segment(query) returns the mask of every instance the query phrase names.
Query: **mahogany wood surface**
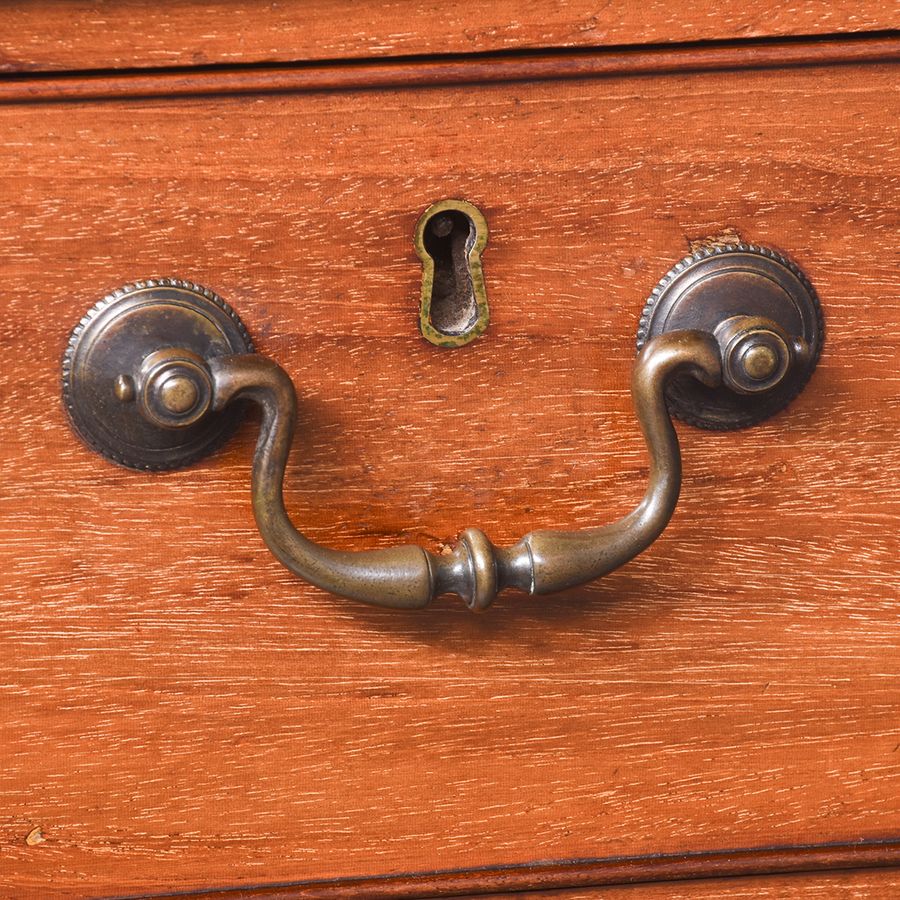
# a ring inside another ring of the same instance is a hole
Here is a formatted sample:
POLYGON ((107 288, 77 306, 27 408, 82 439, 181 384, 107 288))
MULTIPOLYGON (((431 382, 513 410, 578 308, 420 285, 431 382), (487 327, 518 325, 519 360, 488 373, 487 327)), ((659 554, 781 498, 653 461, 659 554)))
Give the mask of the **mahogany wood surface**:
POLYGON ((0 79, 0 103, 24 103, 133 98, 243 94, 319 92, 329 90, 375 89, 460 84, 469 85, 554 79, 577 79, 629 75, 633 76, 814 65, 891 62, 900 60, 900 34, 847 38, 832 41, 744 42, 721 46, 685 46, 576 52, 563 55, 543 54, 407 61, 371 61, 357 64, 335 63, 297 67, 232 67, 207 71, 188 70, 92 74, 44 74, 0 79))
POLYGON ((396 90, 17 105, 0 107, 0 347, 0 482, 3 496, 0 748, 0 887, 14 897, 104 896, 535 863, 828 843, 849 846, 900 838, 900 620, 898 292, 898 67, 885 63, 396 90), (449 598, 418 614, 366 608, 328 596, 290 577, 266 551, 253 525, 248 493, 254 422, 212 460, 167 476, 129 472, 105 463, 74 440, 59 404, 59 362, 70 329, 93 302, 118 284, 159 273, 191 278, 216 289, 239 310, 260 348, 292 372, 301 400, 300 426, 287 484, 288 508, 312 539, 351 549, 415 541, 437 550, 468 524, 507 544, 531 528, 590 526, 623 514, 642 493, 647 464, 627 396, 638 315, 651 286, 692 244, 736 235, 790 252, 819 288, 829 327, 823 359, 810 385, 789 411, 745 433, 712 434, 681 427, 686 483, 673 524, 646 555, 597 584, 556 597, 505 596, 480 618, 449 598), (486 213, 492 236, 483 258, 493 319, 485 335, 467 348, 442 352, 415 333, 421 270, 411 242, 416 218, 431 201, 468 198, 486 213))
MULTIPOLYGON (((897 897, 900 892, 900 870, 888 870, 844 871, 812 874, 806 873, 735 878, 695 880, 678 883, 657 883, 614 887, 524 892, 515 894, 515 900, 633 900, 693 900, 697 898, 721 898, 755 900, 780 900, 784 898, 844 898, 848 900, 877 900, 897 897)), ((510 894, 481 895, 478 900, 497 900, 510 894)))
POLYGON ((534 0, 528 4, 509 0, 481 0, 452 4, 428 0, 292 0, 168 0, 164 4, 150 0, 8 0, 0 6, 0 71, 108 69, 361 58, 562 47, 587 47, 852 33, 900 28, 900 10, 895 3, 872 0, 794 0, 788 3, 723 3, 712 0, 679 3, 668 0, 616 0, 602 4, 589 0, 534 0))
POLYGON ((898 842, 858 842, 853 843, 721 851, 702 853, 617 857, 598 860, 581 859, 552 863, 538 862, 502 867, 486 867, 358 878, 343 878, 206 890, 189 894, 204 900, 226 900, 236 891, 255 900, 337 900, 341 898, 364 898, 368 900, 418 900, 422 898, 492 896, 501 889, 506 897, 532 891, 537 896, 558 886, 589 890, 599 886, 662 883, 686 880, 696 884, 699 878, 720 880, 755 873, 780 874, 872 868, 895 867, 898 857, 898 842))

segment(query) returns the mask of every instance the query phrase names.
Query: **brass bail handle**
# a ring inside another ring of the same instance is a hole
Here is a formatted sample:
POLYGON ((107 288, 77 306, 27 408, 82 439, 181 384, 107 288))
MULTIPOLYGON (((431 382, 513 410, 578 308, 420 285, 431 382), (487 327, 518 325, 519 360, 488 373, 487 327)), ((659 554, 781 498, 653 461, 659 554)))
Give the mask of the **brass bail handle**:
POLYGON ((705 428, 734 428, 751 424, 783 408, 805 385, 819 357, 823 335, 821 312, 814 290, 794 263, 766 248, 738 245, 694 254, 669 272, 652 294, 641 318, 632 382, 634 409, 651 458, 646 493, 634 510, 612 525, 578 531, 532 531, 510 548, 497 548, 478 528, 465 529, 451 555, 436 555, 416 545, 364 551, 338 551, 315 544, 293 526, 283 504, 283 479, 297 419, 297 397, 290 377, 276 362, 253 352, 250 340, 233 310, 207 288, 174 279, 156 279, 122 288, 98 303, 75 328, 63 364, 64 399, 74 428, 87 444, 120 464, 145 470, 182 466, 209 452, 232 432, 242 399, 260 406, 262 418, 252 469, 252 504, 259 531, 271 551, 292 573, 331 593, 383 607, 420 608, 442 593, 458 594, 472 610, 484 610, 505 587, 543 595, 578 586, 609 573, 642 552, 660 536, 674 513, 681 486, 680 449, 669 411, 705 428))

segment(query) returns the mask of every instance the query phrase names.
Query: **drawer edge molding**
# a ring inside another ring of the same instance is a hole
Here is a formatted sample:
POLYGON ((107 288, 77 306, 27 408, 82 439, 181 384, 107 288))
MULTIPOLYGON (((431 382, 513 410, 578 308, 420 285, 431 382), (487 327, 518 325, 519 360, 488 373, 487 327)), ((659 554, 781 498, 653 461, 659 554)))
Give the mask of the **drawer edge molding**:
POLYGON ((412 900, 416 898, 456 897, 498 893, 682 881, 693 879, 900 867, 900 838, 893 839, 732 849, 688 853, 551 861, 479 868, 238 886, 173 893, 139 894, 159 900, 170 897, 202 900, 231 900, 236 897, 258 900, 347 900, 412 900))
POLYGON ((205 69, 166 69, 117 73, 81 73, 0 77, 0 104, 262 94, 440 87, 458 85, 580 79, 750 69, 885 63, 900 61, 900 35, 875 34, 863 37, 811 40, 773 40, 633 49, 544 53, 517 53, 353 63, 300 64, 276 66, 212 67, 205 69))

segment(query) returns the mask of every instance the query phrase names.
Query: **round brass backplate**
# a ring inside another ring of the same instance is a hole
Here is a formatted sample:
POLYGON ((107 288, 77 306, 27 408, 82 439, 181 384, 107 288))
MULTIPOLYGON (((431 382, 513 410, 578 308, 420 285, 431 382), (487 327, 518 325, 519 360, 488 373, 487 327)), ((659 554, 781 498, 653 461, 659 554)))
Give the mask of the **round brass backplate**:
POLYGON ((125 467, 144 470, 162 470, 183 467, 212 452, 234 432, 241 415, 239 406, 201 417, 194 423, 178 427, 163 427, 148 420, 141 412, 134 393, 144 361, 156 352, 170 348, 182 349, 202 360, 227 355, 253 352, 252 343, 243 324, 228 304, 211 291, 199 285, 171 278, 159 278, 128 285, 104 297, 87 313, 73 331, 62 362, 63 400, 73 427, 86 444, 109 459, 125 467))
MULTIPOLYGON (((657 335, 680 329, 697 329, 713 334, 727 321, 736 317, 757 317, 775 322, 799 349, 793 365, 775 387, 761 392, 739 393, 727 387, 709 388, 689 376, 674 379, 667 392, 669 407, 674 416, 699 427, 722 430, 746 427, 758 423, 783 409, 805 386, 820 357, 825 328, 816 291, 795 263, 772 249, 753 245, 736 244, 700 250, 678 262, 655 287, 642 312, 637 338, 638 350, 657 335)), ((766 361, 750 358, 746 361, 751 367, 766 361)))

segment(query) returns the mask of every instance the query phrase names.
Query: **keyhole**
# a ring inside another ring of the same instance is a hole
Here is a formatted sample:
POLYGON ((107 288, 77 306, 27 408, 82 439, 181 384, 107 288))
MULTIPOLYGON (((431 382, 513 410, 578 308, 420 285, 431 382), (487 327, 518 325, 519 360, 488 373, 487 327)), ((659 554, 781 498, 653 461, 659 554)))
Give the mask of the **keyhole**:
POLYGON ((475 227, 470 218, 457 210, 448 210, 430 217, 425 229, 425 249, 434 262, 431 304, 431 323, 439 331, 447 335, 459 335, 471 326, 477 315, 477 309, 468 262, 468 254, 475 239, 475 227))
POLYGON ((488 308, 480 255, 487 241, 487 227, 485 219, 478 209, 465 201, 446 200, 432 205, 420 218, 416 231, 416 247, 423 264, 423 278, 420 311, 420 325, 424 337, 438 346, 447 347, 461 346, 481 334, 487 326, 488 308))

